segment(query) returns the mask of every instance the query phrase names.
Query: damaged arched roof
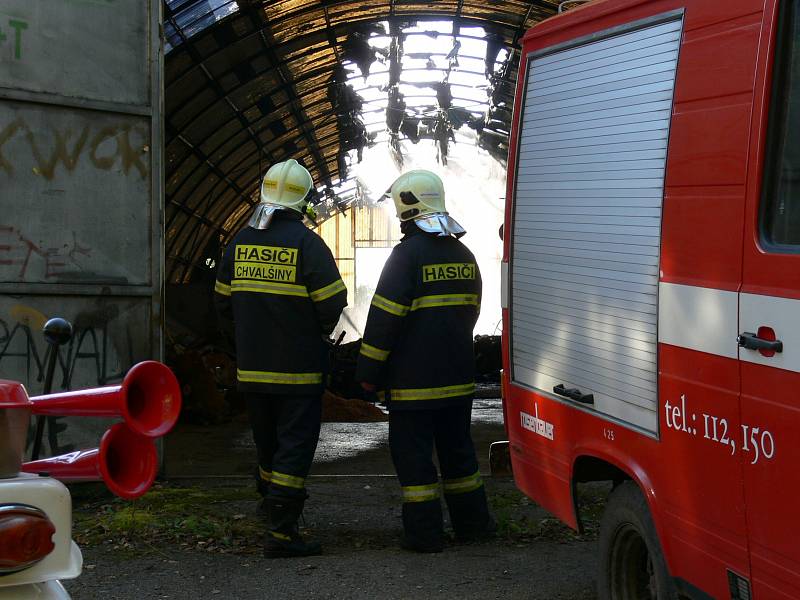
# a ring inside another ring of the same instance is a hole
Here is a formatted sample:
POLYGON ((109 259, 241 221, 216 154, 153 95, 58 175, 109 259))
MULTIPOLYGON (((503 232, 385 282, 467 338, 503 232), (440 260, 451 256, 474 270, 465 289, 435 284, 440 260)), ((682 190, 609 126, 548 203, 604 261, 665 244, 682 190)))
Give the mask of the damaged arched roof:
POLYGON ((165 63, 166 278, 171 283, 188 282, 198 271, 206 273, 222 242, 243 226, 256 199, 261 173, 274 162, 294 157, 309 169, 319 190, 313 202, 330 201, 346 206, 354 196, 347 180, 348 153, 358 153, 364 146, 402 137, 437 137, 440 123, 470 126, 478 132, 480 145, 500 158, 504 158, 518 62, 518 42, 527 29, 557 11, 559 0, 277 0, 164 0, 164 17, 167 52, 165 63), (434 88, 428 97, 406 102, 397 84, 403 82, 400 56, 409 35, 447 36, 453 46, 446 56, 430 52, 416 57, 423 66, 409 71, 431 70, 445 77, 422 85, 412 76, 412 85, 434 88), (457 72, 484 70, 488 83, 482 112, 476 113, 466 104, 476 95, 450 74, 457 72), (484 68, 473 55, 458 62, 459 36, 466 31, 466 40, 477 30, 485 43, 484 68), (387 76, 378 84, 368 84, 365 75, 373 65, 387 76), (425 23, 451 22, 452 32, 426 31, 425 23), (384 39, 385 45, 375 44, 375 37, 384 39))

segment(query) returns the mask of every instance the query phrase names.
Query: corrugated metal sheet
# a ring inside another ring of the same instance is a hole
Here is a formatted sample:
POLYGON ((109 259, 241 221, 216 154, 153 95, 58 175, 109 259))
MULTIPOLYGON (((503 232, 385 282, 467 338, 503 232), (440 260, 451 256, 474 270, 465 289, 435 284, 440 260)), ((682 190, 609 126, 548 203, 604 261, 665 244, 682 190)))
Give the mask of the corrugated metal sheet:
POLYGON ((594 396, 594 409, 649 431, 657 431, 657 300, 661 210, 667 142, 682 20, 672 19, 533 58, 529 64, 515 191, 511 308, 513 377, 516 382, 550 393, 560 384, 594 396))
POLYGON ((364 207, 354 207, 352 211, 354 228, 354 245, 358 248, 387 248, 395 246, 402 236, 398 220, 390 210, 384 205, 372 205, 364 207))
POLYGON ((340 212, 322 223, 316 230, 331 250, 348 291, 348 302, 351 306, 355 300, 355 249, 353 245, 351 218, 346 214, 340 212))

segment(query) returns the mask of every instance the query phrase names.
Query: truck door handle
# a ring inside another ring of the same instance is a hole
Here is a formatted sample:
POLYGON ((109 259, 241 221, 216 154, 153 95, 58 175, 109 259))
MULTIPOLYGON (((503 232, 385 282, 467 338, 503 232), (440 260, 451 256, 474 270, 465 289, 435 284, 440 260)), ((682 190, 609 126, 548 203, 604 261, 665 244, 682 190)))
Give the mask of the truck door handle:
POLYGON ((783 344, 781 340, 770 340, 759 337, 756 333, 748 332, 744 332, 738 336, 737 341, 739 346, 747 349, 780 353, 783 351, 783 344))
POLYGON ((586 404, 594 404, 593 394, 585 394, 576 388, 566 388, 563 384, 559 384, 553 387, 553 392, 561 396, 586 404))

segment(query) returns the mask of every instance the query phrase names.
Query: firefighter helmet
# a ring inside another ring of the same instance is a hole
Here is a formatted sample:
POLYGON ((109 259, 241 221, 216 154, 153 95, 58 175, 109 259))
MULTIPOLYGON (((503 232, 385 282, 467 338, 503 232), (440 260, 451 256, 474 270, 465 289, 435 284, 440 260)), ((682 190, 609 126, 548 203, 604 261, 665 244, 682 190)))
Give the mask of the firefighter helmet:
POLYGON ((292 158, 283 162, 277 163, 269 169, 263 179, 261 190, 261 202, 276 205, 303 213, 305 208, 306 198, 313 185, 313 181, 309 171, 292 158))
POLYGON ((406 221, 425 215, 436 213, 446 213, 444 187, 441 179, 435 173, 425 170, 412 170, 403 174, 395 180, 390 189, 391 195, 395 205, 398 218, 402 221, 406 221))
POLYGON ((442 236, 453 235, 457 237, 464 235, 465 231, 446 211, 444 199, 445 195, 443 183, 439 176, 428 170, 412 170, 403 174, 395 180, 390 189, 390 193, 395 205, 398 218, 402 221, 414 220, 417 225, 424 231, 442 236))

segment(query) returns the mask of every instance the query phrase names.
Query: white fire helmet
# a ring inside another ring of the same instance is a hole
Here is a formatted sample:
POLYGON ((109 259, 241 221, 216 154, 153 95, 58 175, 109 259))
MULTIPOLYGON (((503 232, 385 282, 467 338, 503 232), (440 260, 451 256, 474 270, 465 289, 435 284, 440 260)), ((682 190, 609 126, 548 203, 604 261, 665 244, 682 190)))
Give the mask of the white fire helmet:
POLYGON ((395 205, 398 218, 402 221, 413 220, 422 230, 442 236, 454 235, 458 238, 466 232, 457 222, 448 215, 445 205, 445 193, 443 183, 439 176, 428 170, 412 170, 403 174, 395 180, 390 189, 390 193, 395 205))
POLYGON ((248 226, 258 229, 267 229, 272 221, 275 211, 290 209, 304 214, 306 206, 305 198, 313 185, 313 181, 309 172, 293 158, 272 166, 263 178, 260 195, 261 201, 256 207, 249 221, 248 226))
POLYGON ((261 188, 261 202, 277 205, 303 213, 306 202, 305 199, 314 184, 309 171, 293 159, 272 165, 264 177, 261 188))

